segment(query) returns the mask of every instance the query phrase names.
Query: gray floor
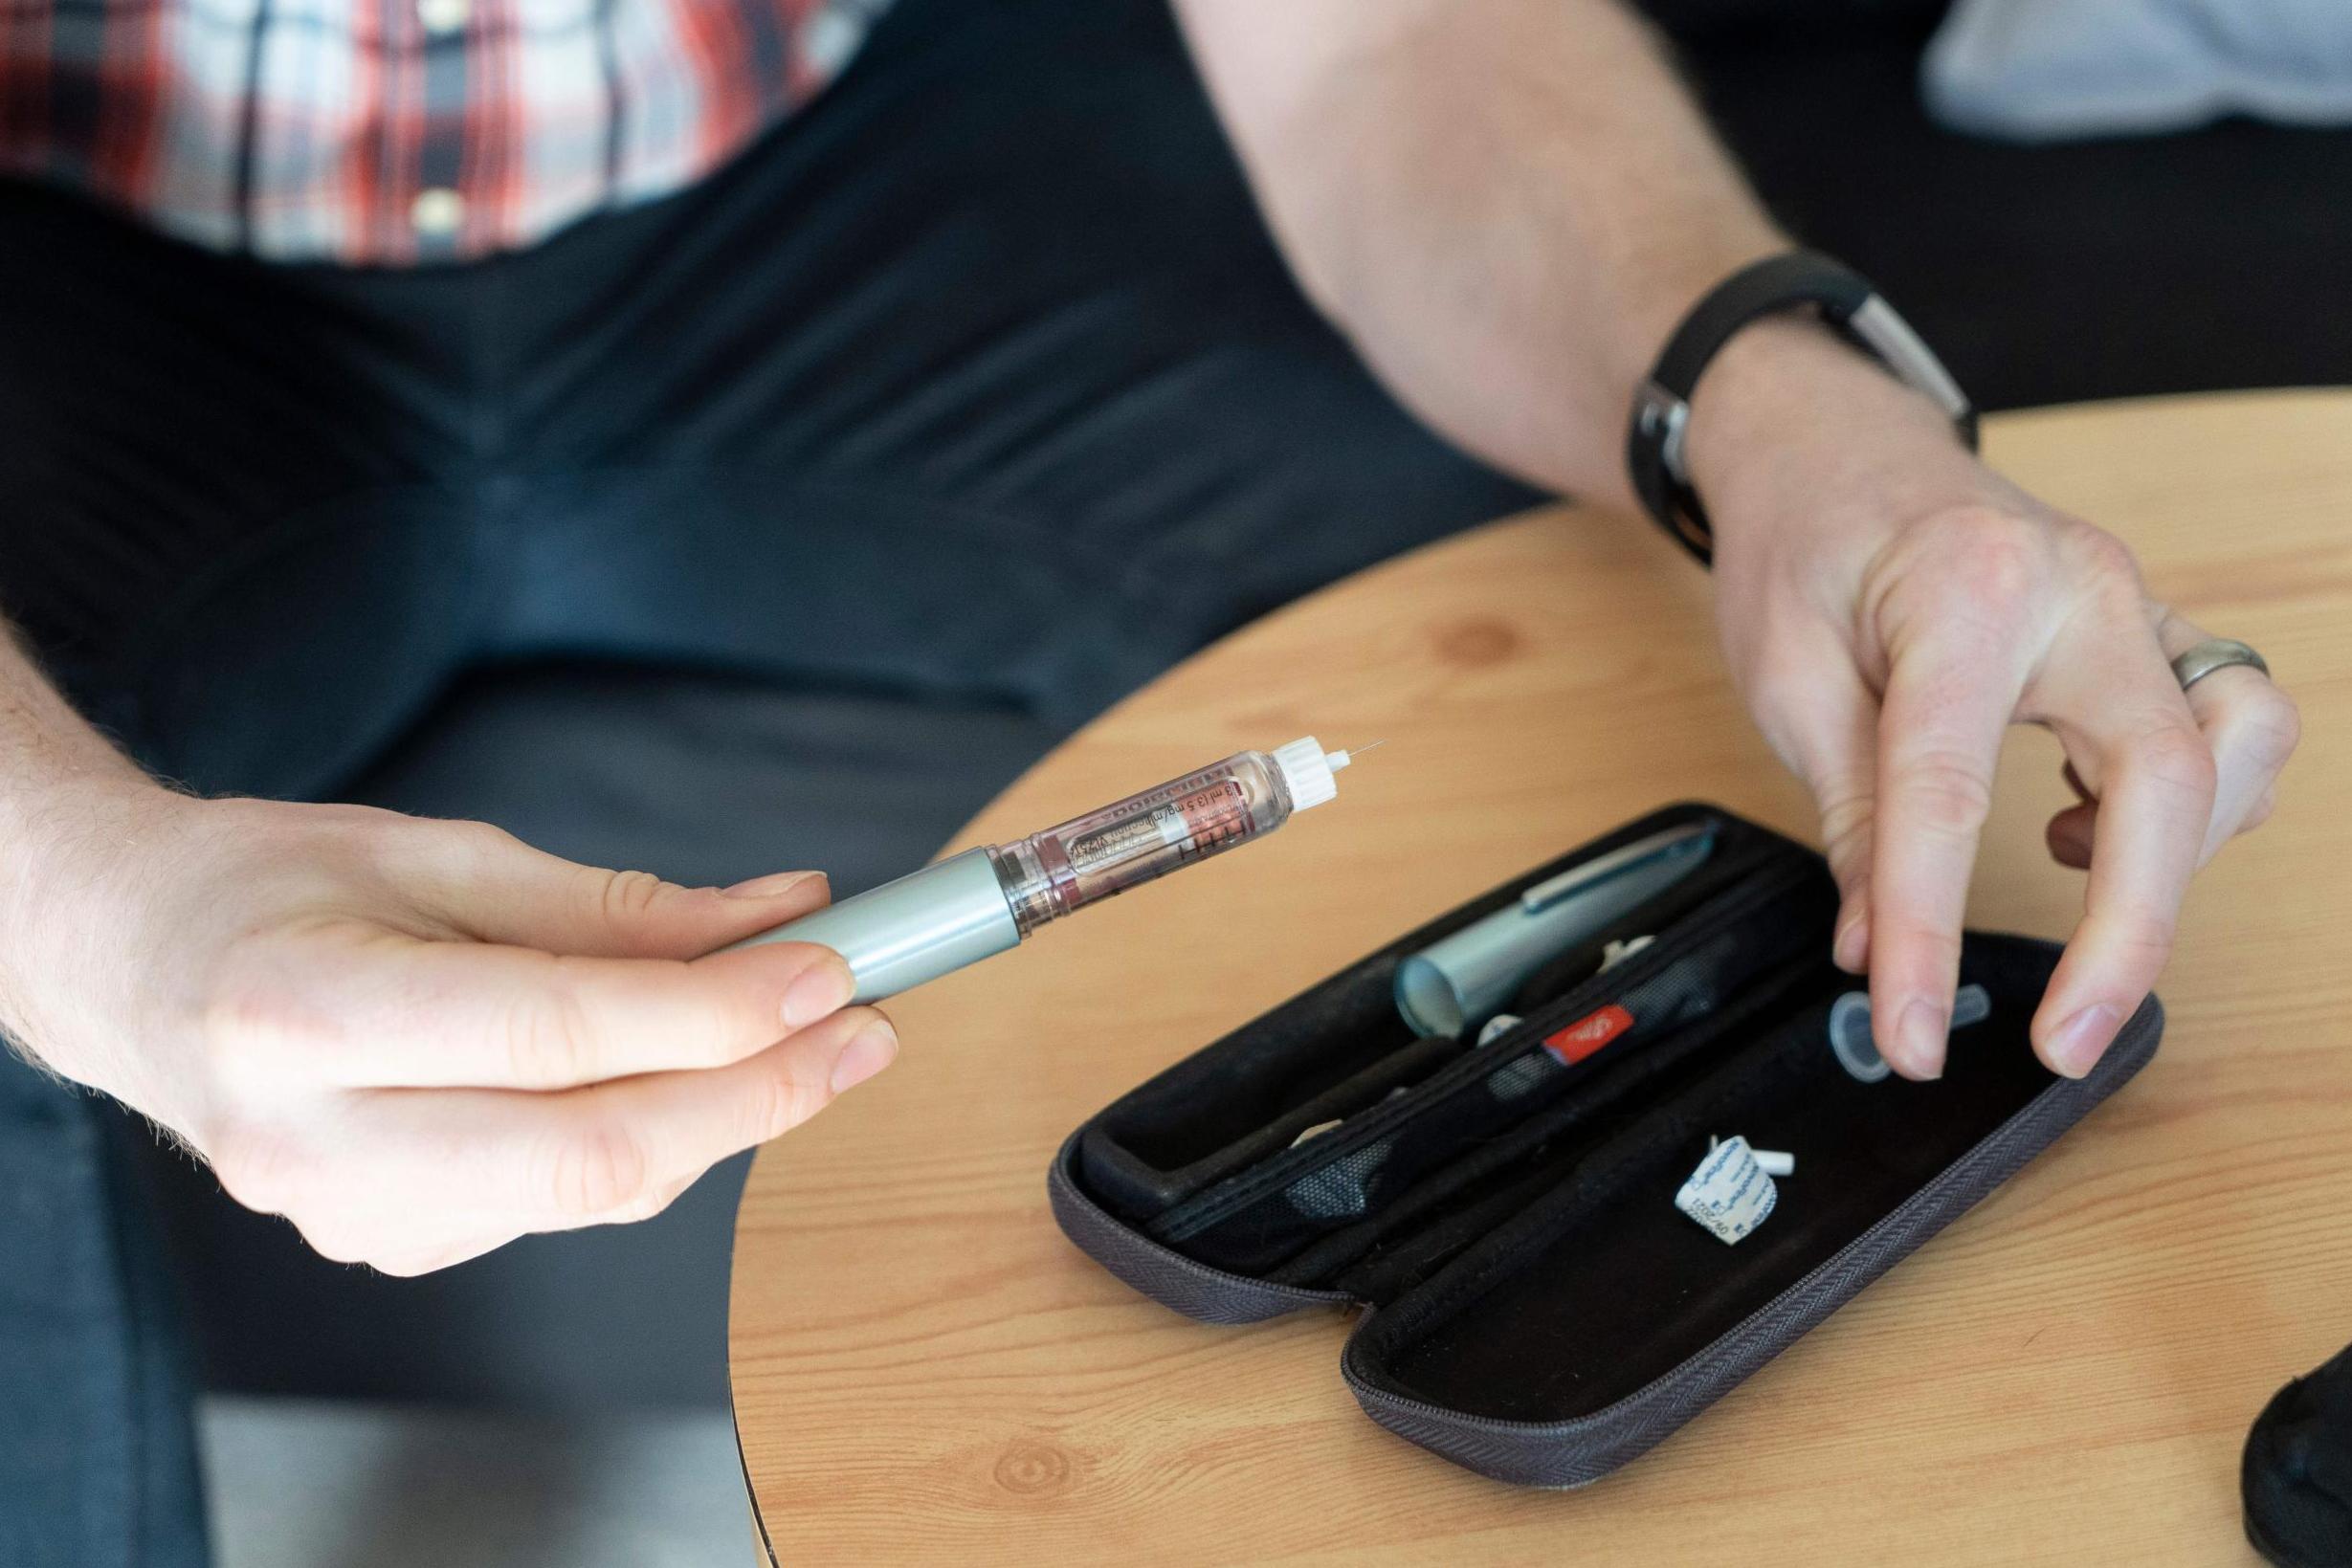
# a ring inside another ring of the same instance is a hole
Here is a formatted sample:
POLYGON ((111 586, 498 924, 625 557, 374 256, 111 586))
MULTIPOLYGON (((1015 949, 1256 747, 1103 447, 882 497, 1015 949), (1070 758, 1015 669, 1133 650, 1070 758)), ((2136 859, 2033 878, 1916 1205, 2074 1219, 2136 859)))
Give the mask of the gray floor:
POLYGON ((211 1398, 203 1402, 200 1419, 217 1568, 740 1568, 751 1560, 750 1529, 731 1427, 724 1413, 652 1414, 559 1421, 416 1407, 284 1399, 211 1398))

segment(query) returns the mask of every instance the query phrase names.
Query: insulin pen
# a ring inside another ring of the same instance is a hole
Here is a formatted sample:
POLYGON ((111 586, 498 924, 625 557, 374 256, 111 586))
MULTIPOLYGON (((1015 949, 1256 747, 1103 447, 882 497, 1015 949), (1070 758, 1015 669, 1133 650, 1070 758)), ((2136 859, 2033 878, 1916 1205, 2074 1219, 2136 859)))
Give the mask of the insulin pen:
POLYGON ((1347 750, 1326 751, 1307 737, 1267 752, 1247 750, 1023 839, 974 848, 728 948, 798 940, 831 948, 843 958, 855 980, 854 1003, 876 1002, 1013 947, 1040 926, 1127 890, 1276 830, 1295 813, 1336 798, 1335 774, 1352 761, 1347 750))
POLYGON ((1398 1012, 1417 1036, 1458 1036, 1473 1022, 1496 1013, 1542 967, 1572 947, 1590 939, 1698 868, 1713 850, 1717 828, 1709 821, 1666 829, 1583 864, 1526 890, 1503 907, 1402 961, 1394 974, 1393 994, 1398 1012))

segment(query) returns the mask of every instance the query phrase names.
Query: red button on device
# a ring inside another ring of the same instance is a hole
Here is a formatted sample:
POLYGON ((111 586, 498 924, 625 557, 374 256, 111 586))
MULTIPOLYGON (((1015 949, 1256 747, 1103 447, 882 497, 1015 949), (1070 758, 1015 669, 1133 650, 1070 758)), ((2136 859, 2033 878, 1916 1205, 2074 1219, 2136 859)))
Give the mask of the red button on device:
POLYGON ((1623 1006, 1611 1004, 1545 1037, 1543 1046, 1564 1064, 1572 1065, 1591 1055, 1632 1026, 1634 1019, 1623 1006))

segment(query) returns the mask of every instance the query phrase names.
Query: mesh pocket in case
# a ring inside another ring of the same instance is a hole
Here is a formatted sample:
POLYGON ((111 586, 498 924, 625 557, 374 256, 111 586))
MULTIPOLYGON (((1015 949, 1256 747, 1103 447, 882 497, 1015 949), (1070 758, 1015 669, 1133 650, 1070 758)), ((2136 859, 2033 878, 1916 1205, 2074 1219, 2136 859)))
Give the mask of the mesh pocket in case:
POLYGON ((2030 1055, 2026 1028, 2058 955, 2051 942, 1969 933, 1962 979, 1986 987, 1991 1016, 1953 1037, 1945 1076, 1932 1084, 1854 1081, 1827 1049, 1827 1005, 1854 983, 1826 963, 1835 893, 1813 851, 1714 807, 1686 804, 1629 825, 1433 920, 1171 1068, 1073 1133, 1049 1176, 1054 1211, 1071 1240, 1139 1292, 1205 1322, 1250 1322, 1311 1306, 1369 1305, 1342 1359, 1344 1378, 1372 1419, 1461 1466, 1518 1484, 1572 1487, 1607 1474, 1677 1428, 2019 1168, 2146 1062, 2161 1036, 2162 1011, 2150 998, 2088 1079, 2055 1078, 2030 1055), (1410 1041, 1384 1002, 1397 961, 1566 869, 1665 828, 1710 822, 1718 836, 1708 873, 1627 917, 1611 935, 1654 938, 1633 960, 1532 998, 1521 1021, 1484 1046, 1410 1041), (1796 1154, 1767 1218, 1733 1245, 1675 1210, 1675 1192, 1720 1136, 1796 1154))

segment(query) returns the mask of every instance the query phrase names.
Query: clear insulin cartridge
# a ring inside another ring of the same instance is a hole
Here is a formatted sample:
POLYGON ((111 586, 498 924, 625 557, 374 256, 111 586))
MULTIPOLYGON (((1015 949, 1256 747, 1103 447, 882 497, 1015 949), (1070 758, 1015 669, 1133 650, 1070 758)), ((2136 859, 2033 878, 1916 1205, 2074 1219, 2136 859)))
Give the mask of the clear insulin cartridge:
POLYGON ((1335 773, 1352 761, 1347 750, 1327 752, 1308 737, 1266 752, 1240 753, 1021 840, 976 848, 733 945, 738 948, 774 941, 804 941, 832 948, 843 957, 856 982, 855 1002, 878 1001, 1012 947, 1038 927, 1150 880, 1272 832, 1293 814, 1336 798, 1335 773))

